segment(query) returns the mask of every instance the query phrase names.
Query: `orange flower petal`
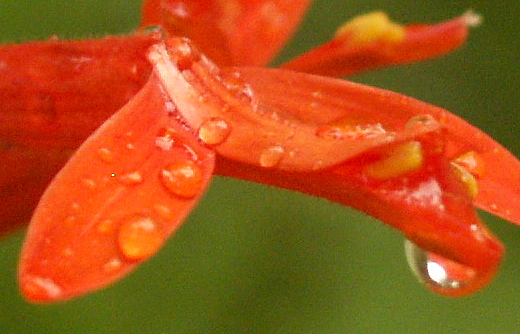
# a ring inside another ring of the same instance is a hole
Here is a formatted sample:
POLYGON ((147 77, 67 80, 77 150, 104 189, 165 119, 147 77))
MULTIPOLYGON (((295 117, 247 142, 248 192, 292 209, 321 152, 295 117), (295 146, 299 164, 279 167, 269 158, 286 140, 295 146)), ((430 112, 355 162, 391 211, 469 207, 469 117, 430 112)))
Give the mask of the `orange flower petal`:
POLYGON ((97 289, 125 275, 139 263, 158 251, 166 239, 180 224, 197 201, 209 182, 214 164, 214 153, 200 145, 195 136, 179 123, 172 102, 166 99, 156 79, 153 75, 147 85, 124 107, 97 130, 78 150, 55 178, 43 196, 31 221, 23 248, 19 270, 20 287, 28 300, 39 302, 63 300, 97 289))
POLYGON ((27 224, 39 198, 48 183, 64 164, 74 150, 98 127, 142 88, 152 69, 145 56, 147 49, 162 37, 156 34, 116 38, 112 37, 88 41, 62 41, 52 40, 15 45, 0 45, 0 62, 2 66, 0 85, 1 110, 0 115, 0 196, 3 200, 0 204, 0 235, 17 226, 27 224))
POLYGON ((345 76, 379 67, 424 60, 444 54, 460 46, 466 39, 468 28, 479 23, 479 16, 470 12, 452 20, 443 23, 431 25, 413 25, 405 27, 392 22, 382 13, 378 12, 356 18, 339 29, 335 37, 330 41, 282 65, 283 68, 315 74, 331 76, 345 76))
POLYGON ((253 165, 299 171, 317 170, 340 163, 369 149, 392 142, 404 141, 441 128, 440 123, 432 122, 419 127, 405 128, 407 121, 412 117, 433 107, 403 96, 343 81, 287 71, 256 68, 233 68, 220 70, 199 52, 186 39, 168 39, 168 46, 157 44, 151 52, 150 58, 166 91, 190 127, 198 130, 199 137, 223 156, 253 165), (386 110, 400 112, 399 116, 387 114, 386 110), (337 134, 342 140, 334 139, 337 134))
POLYGON ((287 39, 291 36, 311 1, 307 0, 296 0, 292 1, 278 0, 223 0, 147 0, 143 6, 143 13, 142 26, 159 25, 171 35, 190 38, 204 53, 219 65, 266 65, 281 48, 287 39))

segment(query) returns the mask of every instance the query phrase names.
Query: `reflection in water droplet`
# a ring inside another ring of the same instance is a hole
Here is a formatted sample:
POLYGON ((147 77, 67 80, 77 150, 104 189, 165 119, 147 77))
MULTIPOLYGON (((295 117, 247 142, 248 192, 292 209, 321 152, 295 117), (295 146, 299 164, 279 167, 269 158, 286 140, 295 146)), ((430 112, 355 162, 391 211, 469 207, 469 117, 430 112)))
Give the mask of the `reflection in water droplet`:
POLYGON ((23 290, 25 295, 36 300, 45 299, 55 299, 59 298, 62 293, 62 288, 51 279, 38 276, 34 276, 30 275, 24 280, 23 285, 23 290))
POLYGON ((478 285, 474 288, 478 288, 482 283, 476 271, 469 267, 446 258, 440 255, 430 252, 424 250, 409 240, 405 239, 405 252, 408 263, 412 271, 419 280, 429 288, 438 293, 448 295, 458 295, 457 290, 472 290, 472 285, 478 285))
POLYGON ((216 145, 220 144, 225 141, 231 132, 231 128, 228 123, 224 120, 220 118, 212 118, 202 123, 198 131, 199 138, 208 145, 216 145))
POLYGON ((170 193, 183 198, 191 198, 198 194, 201 190, 203 177, 201 169, 197 164, 187 159, 186 161, 173 163, 161 170, 159 175, 161 183, 170 193))
POLYGON ((259 162, 262 167, 273 167, 277 165, 282 159, 284 154, 284 148, 278 145, 277 146, 273 146, 265 150, 261 153, 259 162))
POLYGON ((143 215, 134 215, 127 217, 122 223, 118 235, 118 245, 120 250, 125 257, 131 260, 140 260, 149 257, 157 251, 163 243, 164 239, 164 234, 161 227, 151 218, 143 215))
POLYGON ((100 148, 97 152, 98 157, 104 162, 106 163, 110 163, 113 162, 114 159, 113 154, 108 148, 100 148))

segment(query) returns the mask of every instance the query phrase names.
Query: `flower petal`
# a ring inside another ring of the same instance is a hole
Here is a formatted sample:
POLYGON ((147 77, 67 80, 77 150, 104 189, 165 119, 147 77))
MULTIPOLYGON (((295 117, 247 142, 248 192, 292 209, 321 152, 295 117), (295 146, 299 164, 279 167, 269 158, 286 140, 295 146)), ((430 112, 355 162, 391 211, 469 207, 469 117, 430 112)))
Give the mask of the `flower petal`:
POLYGON ((413 25, 405 27, 389 21, 387 15, 381 12, 376 12, 355 18, 340 28, 332 40, 282 65, 283 68, 315 74, 331 76, 345 76, 379 67, 419 61, 445 54, 458 47, 465 41, 468 28, 479 23, 479 16, 471 12, 447 22, 431 25, 413 25))
POLYGON ((0 204, 0 234, 28 222, 39 198, 48 183, 64 164, 74 150, 98 127, 109 117, 126 103, 144 85, 151 71, 151 67, 145 56, 147 48, 162 38, 157 33, 119 38, 109 37, 97 40, 77 41, 58 41, 53 39, 43 42, 0 46, 0 161, 0 196, 3 200, 0 204))
POLYGON ((189 37, 207 56, 220 65, 265 65, 271 60, 294 31, 311 1, 307 0, 295 0, 291 1, 281 0, 229 0, 225 1, 217 0, 147 0, 143 7, 143 17, 142 26, 160 25, 172 36, 189 37))
POLYGON ((275 167, 287 170, 307 171, 319 169, 340 163, 369 149, 391 142, 405 141, 422 134, 439 130, 442 126, 434 121, 420 127, 406 128, 406 123, 411 117, 435 107, 392 93, 335 79, 325 78, 287 71, 256 68, 233 68, 220 70, 192 46, 186 39, 168 39, 167 47, 158 43, 151 52, 150 58, 166 91, 190 127, 199 131, 199 135, 204 142, 213 146, 219 154, 235 160, 263 167, 275 167), (206 127, 214 122, 220 122, 220 129, 214 129, 216 133, 225 129, 225 137, 218 141, 208 138, 206 127), (395 110, 399 115, 389 114, 395 110), (338 135, 343 140, 335 140, 338 135))
MULTIPOLYGON (((298 191, 353 207, 381 220, 403 232, 405 236, 423 249, 467 268, 472 272, 471 277, 452 288, 433 288, 436 292, 451 296, 465 295, 476 291, 492 279, 502 258, 503 248, 500 242, 489 232, 476 215, 471 202, 460 183, 450 172, 448 161, 444 157, 434 154, 426 158, 423 169, 384 180, 372 180, 365 172, 367 164, 375 158, 370 151, 338 166, 314 172, 295 172, 276 169, 270 170, 242 163, 222 157, 217 158, 217 174, 253 181, 298 191)), ((417 138, 425 146, 429 144, 429 138, 417 138)))
POLYGON ((121 277, 160 248, 167 237, 176 229, 196 203, 209 182, 214 164, 214 153, 202 147, 192 133, 179 123, 171 102, 165 98, 156 79, 153 75, 147 85, 124 107, 104 124, 82 145, 56 177, 42 197, 30 224, 22 252, 19 270, 19 277, 21 289, 28 300, 42 302, 67 299, 99 288, 121 277))

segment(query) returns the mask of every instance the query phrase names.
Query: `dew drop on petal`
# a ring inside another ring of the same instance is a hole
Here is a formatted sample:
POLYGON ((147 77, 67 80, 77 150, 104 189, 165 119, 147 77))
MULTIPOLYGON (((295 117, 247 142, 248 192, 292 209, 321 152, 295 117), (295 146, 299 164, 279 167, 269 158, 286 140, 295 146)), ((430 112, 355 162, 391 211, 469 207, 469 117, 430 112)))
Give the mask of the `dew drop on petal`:
POLYGON ((103 219, 105 220, 102 220, 98 223, 96 228, 97 232, 103 234, 107 234, 111 232, 114 226, 114 224, 112 220, 108 219, 103 219))
POLYGON ((83 179, 82 181, 82 185, 88 189, 94 189, 96 186, 96 184, 94 180, 90 179, 83 179))
POLYGON ((283 147, 276 145, 264 150, 261 154, 259 162, 262 167, 266 167, 267 168, 276 166, 282 159, 285 153, 283 147))
POLYGON ((119 176, 119 178, 118 178, 120 182, 126 185, 133 185, 141 183, 143 180, 142 174, 136 171, 134 172, 129 173, 119 176))
POLYGON ((199 138, 208 145, 217 145, 223 143, 227 138, 231 132, 231 128, 229 124, 224 120, 220 118, 211 118, 202 123, 198 131, 199 138))
POLYGON ((117 239, 119 248, 122 254, 127 258, 131 260, 140 260, 148 257, 152 255, 160 248, 164 241, 164 233, 161 227, 150 217, 142 215, 133 215, 126 218, 122 223, 119 230, 117 239))
POLYGON ((97 152, 98 157, 104 162, 107 163, 112 163, 114 159, 113 154, 108 148, 100 148, 97 152))
POLYGON ((55 299, 59 298, 62 293, 62 288, 51 279, 38 276, 34 276, 30 275, 24 280, 22 289, 27 296, 32 297, 37 300, 43 298, 55 299))
POLYGON ((103 270, 107 273, 113 273, 118 271, 122 267, 122 263, 120 259, 116 257, 115 257, 106 262, 103 266, 103 270))
POLYGON ((425 115, 418 115, 413 117, 406 123, 405 128, 408 129, 421 128, 419 127, 428 126, 437 123, 437 120, 432 116, 428 114, 423 114, 425 115))
POLYGON ((467 266, 444 257, 435 253, 424 250, 406 238, 404 243, 406 257, 410 268, 419 281, 435 292, 446 295, 457 295, 459 290, 472 290, 472 285, 476 288, 480 287, 481 279, 475 270, 467 266))
POLYGON ((160 204, 155 204, 153 207, 155 213, 163 219, 167 221, 169 221, 173 219, 173 213, 171 209, 168 206, 160 204))
POLYGON ((196 164, 190 160, 188 160, 170 164, 161 170, 159 174, 160 180, 164 187, 173 195, 184 198, 191 198, 198 194, 201 190, 203 178, 201 168, 196 164))

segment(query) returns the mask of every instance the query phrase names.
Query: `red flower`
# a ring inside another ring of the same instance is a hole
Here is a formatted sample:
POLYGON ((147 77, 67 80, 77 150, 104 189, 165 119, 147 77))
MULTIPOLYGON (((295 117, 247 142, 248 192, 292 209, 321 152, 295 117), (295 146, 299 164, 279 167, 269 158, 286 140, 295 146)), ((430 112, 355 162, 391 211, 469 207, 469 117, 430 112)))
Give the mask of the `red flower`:
MULTIPOLYGON (((293 30, 309 2, 259 1, 151 1, 145 3, 143 25, 160 24, 169 36, 181 35, 191 38, 165 37, 157 32, 126 37, 80 42, 49 42, 0 47, 2 109, 0 133, 4 147, 2 193, 6 196, 4 220, 14 222, 20 211, 31 206, 41 190, 13 192, 12 179, 19 183, 43 176, 42 186, 76 146, 85 141, 45 191, 32 219, 22 253, 20 268, 21 289, 30 301, 64 300, 93 290, 120 278, 137 264, 154 254, 190 211, 208 184, 213 172, 304 192, 358 208, 402 230, 408 240, 407 249, 411 265, 433 290, 450 296, 473 292, 491 280, 501 260, 502 246, 482 225, 473 208, 473 204, 509 220, 520 222, 520 164, 512 155, 485 134, 446 111, 394 93, 339 80, 286 70, 228 66, 263 65, 274 55, 293 30), (105 122, 103 121, 131 97, 129 102, 105 122), (102 123, 96 132, 85 140, 89 133, 102 123)), ((343 75, 380 66, 423 59, 449 51, 464 41, 468 26, 478 19, 472 13, 439 25, 403 27, 389 21, 384 14, 376 13, 357 18, 340 28, 332 41, 282 66, 292 70, 330 75, 343 75)))

